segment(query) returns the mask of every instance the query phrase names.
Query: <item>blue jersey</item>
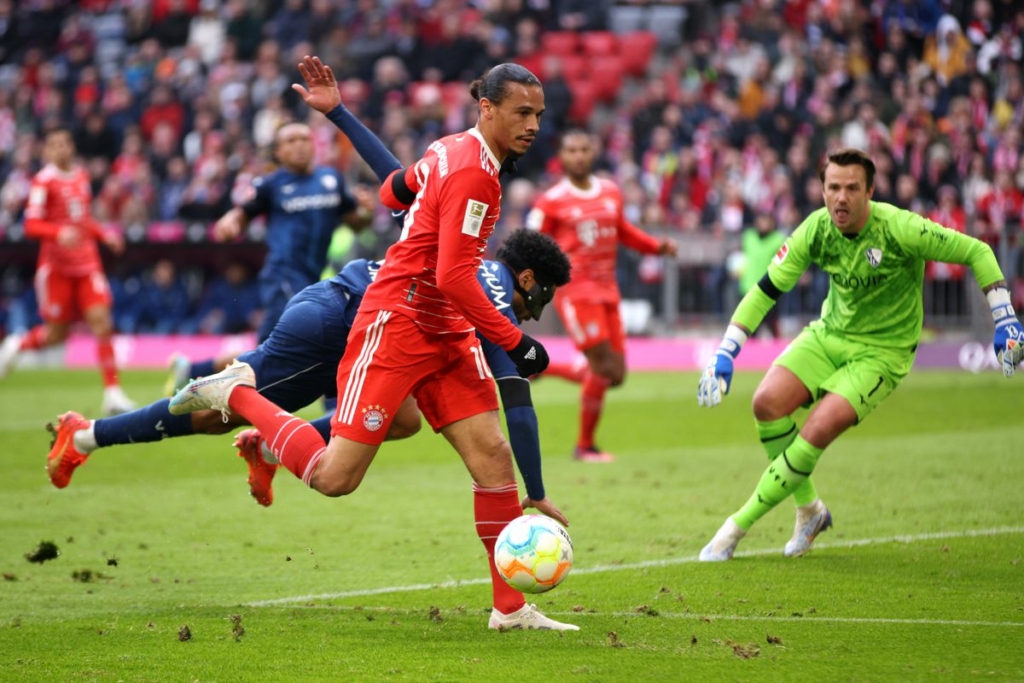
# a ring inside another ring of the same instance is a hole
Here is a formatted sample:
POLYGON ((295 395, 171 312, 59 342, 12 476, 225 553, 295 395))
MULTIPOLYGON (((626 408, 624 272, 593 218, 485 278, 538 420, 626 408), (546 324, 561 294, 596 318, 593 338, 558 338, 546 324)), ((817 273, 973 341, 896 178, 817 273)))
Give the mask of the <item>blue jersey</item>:
POLYGON ((297 273, 305 277, 308 284, 317 281, 326 263, 327 252, 334 230, 340 225, 342 216, 356 208, 355 200, 346 190, 343 178, 335 169, 317 166, 310 175, 299 175, 285 169, 281 169, 253 181, 255 196, 241 207, 249 218, 266 214, 268 255, 262 272, 297 273))

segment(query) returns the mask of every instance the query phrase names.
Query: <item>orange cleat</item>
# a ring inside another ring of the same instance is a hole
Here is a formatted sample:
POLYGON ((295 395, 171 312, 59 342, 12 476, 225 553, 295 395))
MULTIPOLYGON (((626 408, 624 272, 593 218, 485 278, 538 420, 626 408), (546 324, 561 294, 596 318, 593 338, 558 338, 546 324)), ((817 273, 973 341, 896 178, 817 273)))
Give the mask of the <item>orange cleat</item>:
POLYGON ((273 501, 272 481, 279 465, 266 462, 262 454, 261 449, 262 438, 258 429, 247 429, 238 433, 233 445, 238 448, 238 456, 244 458, 248 466, 249 472, 248 483, 250 487, 250 493, 260 505, 267 507, 271 505, 273 501))
POLYGON ((75 448, 73 436, 75 432, 89 427, 89 420, 85 419, 81 414, 69 411, 59 416, 56 429, 51 422, 45 427, 53 436, 47 462, 47 471, 53 485, 58 488, 65 488, 70 482, 71 477, 75 469, 86 462, 88 455, 80 452, 75 448))
POLYGON ((610 453, 603 451, 596 446, 589 448, 584 448, 577 446, 574 451, 573 458, 574 460, 586 462, 611 462, 615 460, 615 456, 610 453))

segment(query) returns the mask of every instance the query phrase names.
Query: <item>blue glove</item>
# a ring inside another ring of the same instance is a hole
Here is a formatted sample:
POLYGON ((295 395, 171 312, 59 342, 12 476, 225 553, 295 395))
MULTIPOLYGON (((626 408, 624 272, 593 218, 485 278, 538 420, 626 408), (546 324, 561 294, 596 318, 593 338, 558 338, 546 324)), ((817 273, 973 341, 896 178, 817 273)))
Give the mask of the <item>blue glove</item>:
POLYGON ((1024 354, 1024 329, 1017 319, 1006 290, 1001 290, 1005 295, 1005 302, 1000 294, 994 297, 998 303, 991 308, 995 327, 993 345, 996 356, 1001 361, 1004 376, 1008 378, 1014 374, 1016 366, 1020 363, 1024 354))
POLYGON ((721 403, 723 394, 728 394, 731 385, 734 368, 734 361, 746 339, 746 333, 734 325, 730 325, 725 337, 715 355, 710 359, 700 377, 697 394, 699 406, 713 407, 721 403))

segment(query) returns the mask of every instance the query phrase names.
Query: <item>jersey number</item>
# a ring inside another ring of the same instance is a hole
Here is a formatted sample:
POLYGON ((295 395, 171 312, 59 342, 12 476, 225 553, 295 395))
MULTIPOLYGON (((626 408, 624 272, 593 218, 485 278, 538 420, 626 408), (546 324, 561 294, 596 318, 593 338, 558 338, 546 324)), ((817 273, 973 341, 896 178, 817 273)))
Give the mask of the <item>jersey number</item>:
POLYGON ((471 347, 471 352, 474 358, 481 381, 482 380, 493 377, 486 359, 484 353, 478 342, 475 345, 471 347))

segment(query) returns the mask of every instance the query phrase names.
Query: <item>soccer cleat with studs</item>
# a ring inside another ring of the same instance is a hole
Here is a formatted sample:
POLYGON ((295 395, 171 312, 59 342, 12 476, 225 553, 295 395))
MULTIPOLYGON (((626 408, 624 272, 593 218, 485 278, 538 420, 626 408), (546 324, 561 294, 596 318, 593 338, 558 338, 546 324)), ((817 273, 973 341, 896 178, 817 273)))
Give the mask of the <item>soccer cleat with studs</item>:
POLYGON ((88 455, 77 450, 74 444, 74 435, 76 431, 89 428, 89 421, 80 414, 75 412, 66 412, 58 417, 57 427, 50 423, 45 426, 53 437, 47 459, 47 472, 53 485, 57 488, 65 488, 70 482, 71 477, 75 469, 86 462, 88 455))
POLYGON ((556 621, 540 613, 535 604, 527 604, 518 610, 509 614, 503 614, 495 608, 492 612, 488 624, 488 628, 502 631, 519 629, 528 630, 533 629, 567 631, 579 631, 579 626, 556 621))
POLYGON ((784 557, 800 557, 809 551, 816 536, 832 527, 833 523, 831 513, 819 498, 812 504, 807 506, 808 510, 798 507, 794 532, 790 541, 786 543, 784 550, 784 557))
POLYGON ((582 462, 611 462, 615 460, 615 455, 602 450, 596 446, 588 448, 584 448, 577 446, 574 450, 573 459, 582 462))
POLYGON ((729 517, 711 540, 700 552, 699 557, 700 562, 716 562, 727 561, 731 559, 740 540, 745 536, 746 532, 742 529, 729 517))
POLYGON ((191 381, 171 398, 168 408, 173 415, 181 415, 201 410, 219 410, 225 423, 230 415, 229 398, 234 388, 238 386, 255 387, 256 381, 254 371, 247 363, 235 360, 221 372, 191 381))
POLYGON ((248 466, 249 473, 248 482, 250 489, 250 493, 261 506, 268 507, 273 503, 273 495, 272 482, 279 465, 275 463, 270 463, 265 460, 261 451, 262 438, 259 431, 255 429, 246 429, 237 434, 233 445, 238 449, 238 456, 244 459, 248 466))

